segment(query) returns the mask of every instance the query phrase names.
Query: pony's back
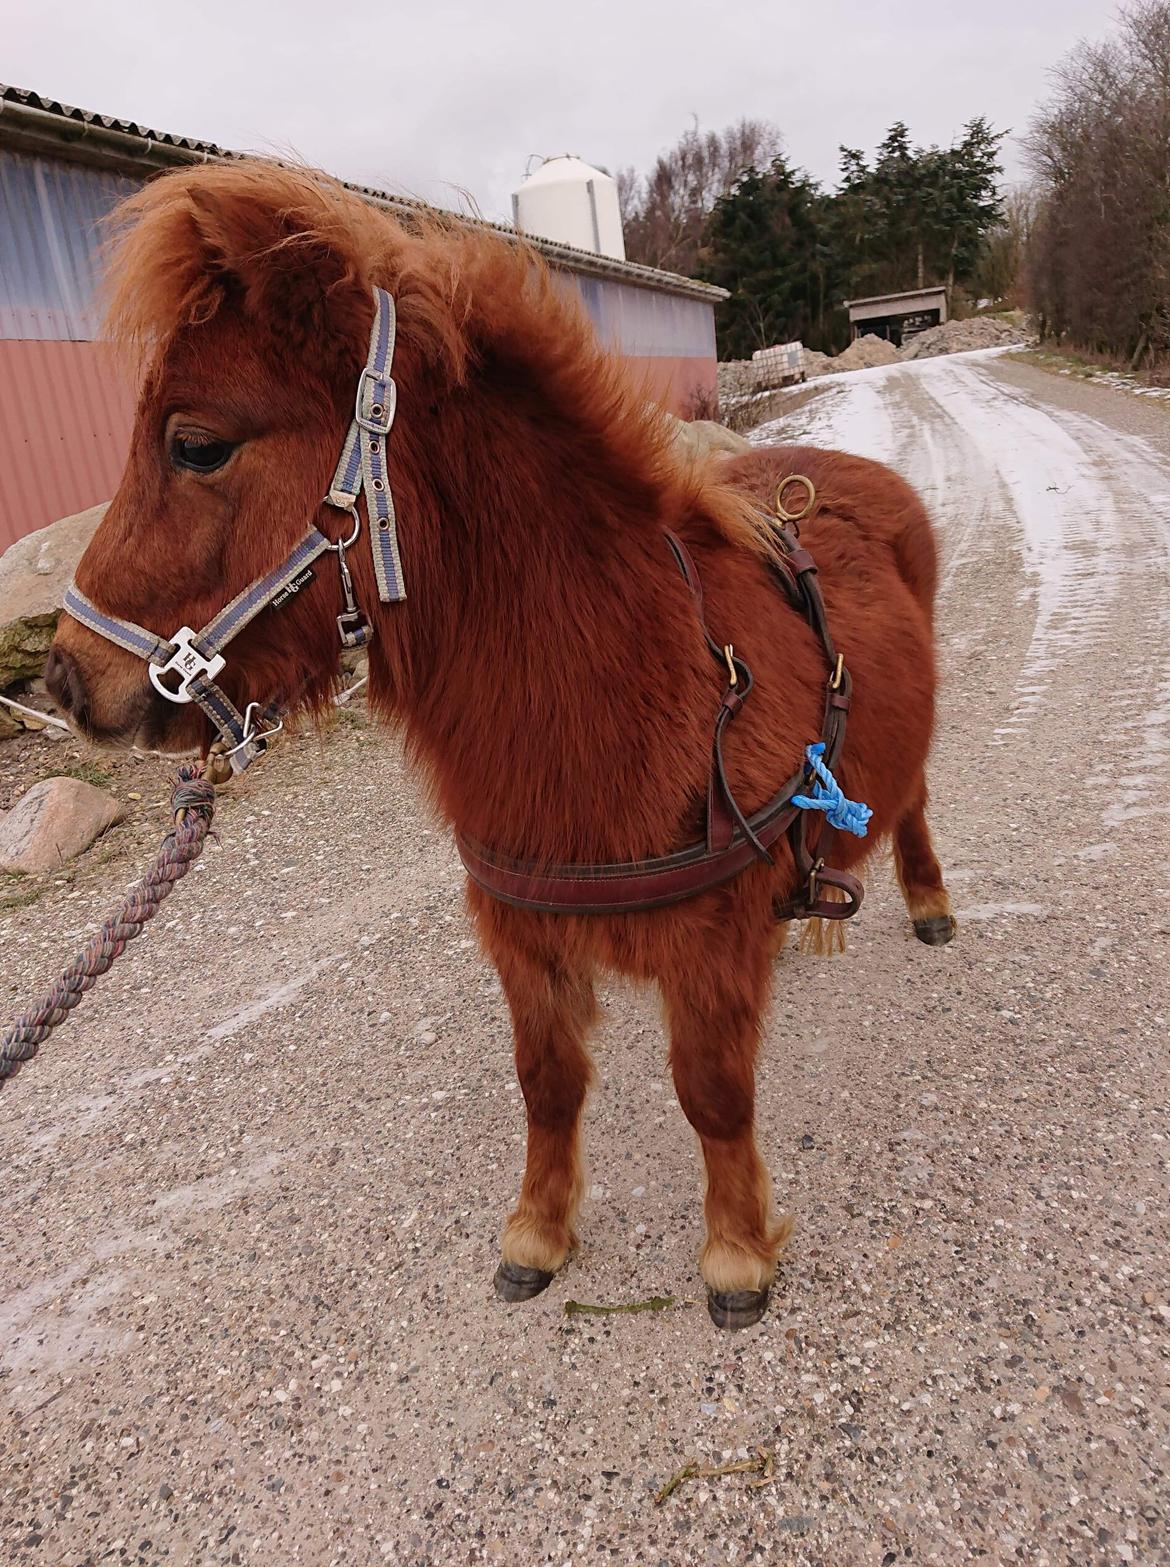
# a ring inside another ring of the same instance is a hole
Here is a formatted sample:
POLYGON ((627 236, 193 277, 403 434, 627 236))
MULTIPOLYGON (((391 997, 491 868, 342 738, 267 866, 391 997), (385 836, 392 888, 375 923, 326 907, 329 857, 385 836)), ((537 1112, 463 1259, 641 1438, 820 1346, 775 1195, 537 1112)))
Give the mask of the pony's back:
MULTIPOLYGON (((818 517, 830 515, 849 525, 859 539, 891 550, 899 573, 931 621, 938 578, 937 553, 932 522, 920 497, 908 483, 884 464, 862 457, 810 446, 780 445, 761 448, 720 461, 719 477, 772 511, 780 484, 791 475, 805 476, 816 488, 816 504, 808 520, 801 524, 803 538, 814 555, 818 555, 818 517)), ((785 505, 797 510, 806 498, 797 485, 785 493, 785 505)))

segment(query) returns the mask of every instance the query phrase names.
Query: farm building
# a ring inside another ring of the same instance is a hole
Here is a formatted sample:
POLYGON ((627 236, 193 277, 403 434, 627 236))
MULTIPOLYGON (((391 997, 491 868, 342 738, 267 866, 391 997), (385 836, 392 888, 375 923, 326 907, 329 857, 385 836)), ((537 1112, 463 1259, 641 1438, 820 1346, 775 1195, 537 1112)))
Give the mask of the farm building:
MULTIPOLYGON (((25 533, 111 496, 121 474, 133 413, 133 394, 99 336, 100 224, 119 200, 158 171, 181 164, 243 156, 217 146, 75 108, 0 83, 0 552, 25 533)), ((533 236, 530 241, 583 301, 604 346, 622 356, 645 393, 679 414, 716 395, 715 305, 726 293, 708 285, 571 245, 533 236)), ((349 186, 370 202, 395 210, 417 209, 419 203, 363 187, 349 186)), ((516 238, 514 229, 489 224, 506 238, 516 238)))
POLYGON ((883 338, 898 346, 920 332, 948 320, 946 289, 942 286, 846 301, 851 329, 851 341, 867 333, 883 338))

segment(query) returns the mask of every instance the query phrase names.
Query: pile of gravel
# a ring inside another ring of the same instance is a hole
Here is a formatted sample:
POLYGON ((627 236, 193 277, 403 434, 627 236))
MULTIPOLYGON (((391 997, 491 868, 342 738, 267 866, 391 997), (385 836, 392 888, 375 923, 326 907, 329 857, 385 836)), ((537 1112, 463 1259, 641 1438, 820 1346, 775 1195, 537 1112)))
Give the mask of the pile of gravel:
POLYGON ((836 361, 833 357, 812 349, 805 348, 806 374, 810 378, 830 373, 836 368, 836 361))
POLYGON ((728 361, 719 363, 717 369, 718 391, 721 402, 726 399, 750 396, 758 390, 754 364, 749 360, 728 361))
POLYGON ((898 362, 901 357, 897 348, 887 340, 872 334, 863 334, 853 341, 848 348, 829 363, 832 371, 847 371, 877 367, 898 362))
POLYGON ((1023 327, 999 318, 986 316, 952 321, 928 329, 912 338, 904 347, 900 357, 904 360, 918 359, 946 354, 1029 342, 1031 334, 1023 327))

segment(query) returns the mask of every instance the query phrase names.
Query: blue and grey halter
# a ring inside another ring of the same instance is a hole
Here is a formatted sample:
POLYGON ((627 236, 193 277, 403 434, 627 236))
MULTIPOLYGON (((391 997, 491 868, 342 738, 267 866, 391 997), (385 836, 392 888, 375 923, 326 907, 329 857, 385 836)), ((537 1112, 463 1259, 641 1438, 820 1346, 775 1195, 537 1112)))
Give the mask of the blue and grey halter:
POLYGON ((354 414, 325 504, 347 512, 353 524, 349 536, 334 543, 313 526, 284 561, 240 593, 198 633, 184 625, 166 640, 123 618, 102 612, 72 583, 64 595, 64 609, 84 626, 148 662, 150 680, 159 695, 176 704, 197 703, 222 737, 216 749, 229 760, 233 772, 239 773, 266 751, 268 741, 282 726, 274 711, 249 702, 243 716, 214 681, 227 662, 223 650, 265 607, 285 602, 305 584, 310 564, 329 549, 338 554, 343 604, 336 621, 343 648, 364 648, 372 638, 372 629, 355 600, 345 552, 356 542, 362 525, 356 502, 364 487, 379 598, 382 603, 402 601, 405 593, 386 458, 386 441, 396 414, 396 386, 391 374, 396 318, 393 297, 378 287, 367 360, 358 380, 354 414))

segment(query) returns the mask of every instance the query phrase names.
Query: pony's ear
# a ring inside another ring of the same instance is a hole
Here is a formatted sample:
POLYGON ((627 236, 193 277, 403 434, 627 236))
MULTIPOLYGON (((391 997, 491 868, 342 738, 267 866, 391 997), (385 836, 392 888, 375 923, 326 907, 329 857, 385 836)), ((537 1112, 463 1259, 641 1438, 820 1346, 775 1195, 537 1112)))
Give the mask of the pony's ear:
POLYGON ((305 185, 286 203, 277 203, 258 183, 227 187, 210 182, 203 187, 193 181, 188 191, 192 219, 207 268, 218 275, 224 290, 237 293, 245 309, 279 330, 290 347, 302 340, 320 341, 328 328, 332 335, 359 302, 368 314, 369 285, 344 225, 333 221, 331 192, 305 185))

